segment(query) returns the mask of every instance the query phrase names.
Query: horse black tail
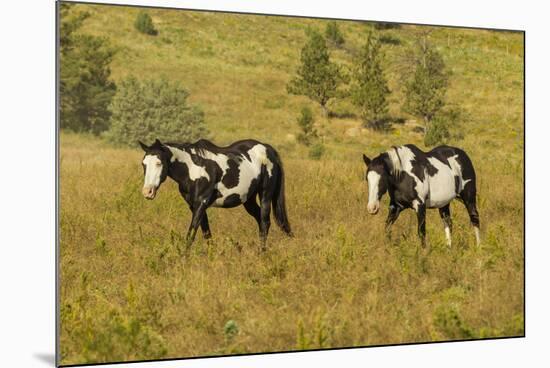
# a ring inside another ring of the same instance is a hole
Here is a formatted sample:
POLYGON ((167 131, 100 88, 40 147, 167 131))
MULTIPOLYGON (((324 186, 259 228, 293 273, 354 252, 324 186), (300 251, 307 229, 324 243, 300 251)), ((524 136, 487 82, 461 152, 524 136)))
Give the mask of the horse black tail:
POLYGON ((275 158, 275 163, 279 168, 279 175, 277 179, 277 186, 273 196, 272 205, 276 222, 279 227, 289 236, 293 236, 290 224, 288 219, 285 200, 285 186, 284 171, 283 167, 282 162, 275 150, 273 150, 275 158))

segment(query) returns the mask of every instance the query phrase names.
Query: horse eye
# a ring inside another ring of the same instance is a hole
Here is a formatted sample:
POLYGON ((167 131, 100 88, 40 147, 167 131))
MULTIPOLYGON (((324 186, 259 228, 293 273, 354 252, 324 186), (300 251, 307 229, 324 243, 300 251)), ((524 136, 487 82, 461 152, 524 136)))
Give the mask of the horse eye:
POLYGON ((156 165, 157 166, 161 166, 161 162, 157 162, 156 165))

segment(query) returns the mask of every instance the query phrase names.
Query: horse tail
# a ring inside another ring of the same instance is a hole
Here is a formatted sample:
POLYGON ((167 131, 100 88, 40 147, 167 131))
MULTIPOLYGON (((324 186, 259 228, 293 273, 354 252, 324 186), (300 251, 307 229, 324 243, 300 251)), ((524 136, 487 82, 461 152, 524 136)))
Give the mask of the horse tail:
POLYGON ((285 184, 284 171, 283 167, 282 162, 276 151, 273 149, 274 156, 275 160, 275 164, 279 169, 279 174, 277 179, 276 177, 276 187, 274 193, 272 202, 272 206, 274 213, 275 220, 278 226, 289 236, 293 236, 287 213, 285 199, 285 184))

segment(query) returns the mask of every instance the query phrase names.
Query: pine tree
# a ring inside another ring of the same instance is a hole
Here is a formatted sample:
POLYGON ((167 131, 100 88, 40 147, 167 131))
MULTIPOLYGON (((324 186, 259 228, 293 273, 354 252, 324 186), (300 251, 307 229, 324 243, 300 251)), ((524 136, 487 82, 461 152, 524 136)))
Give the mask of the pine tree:
POLYGON ((301 54, 301 64, 297 70, 297 75, 288 83, 287 88, 288 93, 299 95, 304 95, 321 105, 325 116, 328 116, 327 108, 327 104, 331 98, 338 96, 338 87, 343 81, 343 76, 338 66, 330 61, 330 55, 324 38, 318 32, 311 31, 309 40, 302 49, 301 54))
POLYGON ((116 86, 110 79, 110 66, 114 53, 105 39, 93 36, 77 33, 85 20, 89 17, 89 13, 73 11, 73 4, 61 4, 60 45, 60 118, 61 128, 68 129, 78 132, 90 132, 97 135, 108 128, 110 115, 108 107, 115 92, 116 86))
POLYGON ((405 94, 406 98, 404 107, 405 111, 422 118, 426 126, 426 130, 429 129, 429 125, 432 120, 445 104, 445 96, 448 85, 448 74, 446 70, 444 61, 440 53, 427 41, 427 34, 424 34, 417 46, 416 56, 414 59, 414 71, 411 78, 407 82, 405 88, 405 94))
POLYGON ((384 118, 388 111, 388 103, 386 99, 390 92, 384 74, 382 66, 383 54, 381 50, 381 45, 378 39, 371 32, 356 61, 353 75, 354 81, 350 91, 353 103, 360 109, 362 118, 366 125, 375 128, 383 128, 384 118))

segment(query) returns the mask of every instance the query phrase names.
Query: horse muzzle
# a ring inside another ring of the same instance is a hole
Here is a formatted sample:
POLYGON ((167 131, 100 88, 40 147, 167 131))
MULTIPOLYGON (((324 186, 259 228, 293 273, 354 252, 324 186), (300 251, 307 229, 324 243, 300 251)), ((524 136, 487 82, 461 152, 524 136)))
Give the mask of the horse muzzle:
POLYGON ((376 215, 378 212, 380 208, 379 202, 374 204, 370 204, 367 206, 367 210, 369 214, 374 215, 376 215))
POLYGON ((143 187, 142 192, 143 195, 146 199, 151 200, 155 198, 156 194, 156 188, 152 186, 147 186, 149 187, 143 187))

